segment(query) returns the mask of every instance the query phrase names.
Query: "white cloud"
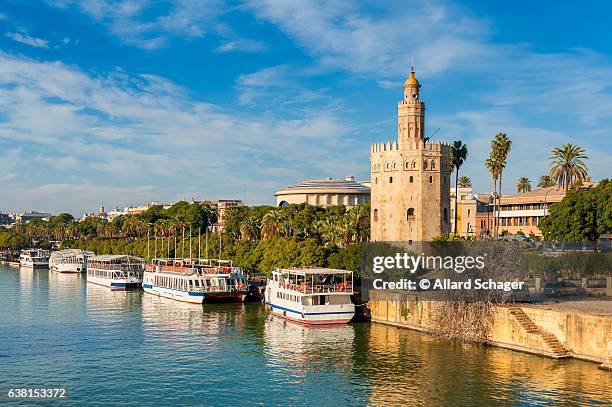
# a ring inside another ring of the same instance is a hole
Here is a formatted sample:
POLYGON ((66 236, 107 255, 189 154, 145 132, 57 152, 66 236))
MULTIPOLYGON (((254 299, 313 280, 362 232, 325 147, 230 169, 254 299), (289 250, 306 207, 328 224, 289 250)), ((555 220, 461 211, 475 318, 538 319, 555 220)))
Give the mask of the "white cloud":
POLYGON ((249 39, 235 39, 233 40, 228 40, 224 42, 218 47, 216 48, 216 52, 222 53, 231 52, 260 52, 266 49, 265 45, 261 42, 249 39))
MULTIPOLYGON (((347 152, 343 140, 351 130, 334 111, 306 109, 290 118, 270 114, 256 115, 190 99, 186 91, 165 79, 151 75, 129 76, 120 71, 104 76, 94 75, 59 62, 41 62, 0 52, 0 111, 4 112, 0 126, 0 146, 29 146, 7 171, 20 177, 0 180, 0 201, 14 209, 22 209, 27 200, 45 199, 49 210, 60 210, 65 204, 82 211, 92 209, 83 205, 103 200, 109 204, 137 200, 141 197, 139 187, 146 184, 152 199, 169 200, 198 191, 197 197, 241 197, 244 184, 251 202, 269 202, 275 189, 295 182, 303 177, 344 176, 347 152), (76 199, 71 205, 60 201, 61 192, 74 187, 74 191, 66 194, 72 198, 85 188, 90 196, 76 199), (106 188, 116 188, 117 193, 106 196, 106 188)), ((353 149, 363 156, 368 146, 357 145, 353 149)), ((347 166, 354 173, 355 163, 347 166)))
POLYGON ((24 34, 17 32, 7 32, 6 35, 7 37, 12 39, 17 42, 18 42, 35 47, 40 48, 49 48, 49 42, 45 39, 34 37, 24 34))
POLYGON ((105 25, 111 33, 120 39, 123 43, 144 49, 151 50, 165 46, 172 37, 197 38, 204 36, 206 32, 214 31, 217 17, 225 12, 224 2, 220 0, 177 0, 165 2, 159 2, 148 0, 86 0, 82 1, 72 0, 63 0, 59 1, 50 1, 51 5, 58 7, 73 7, 105 25))
POLYGON ((487 23, 461 16, 449 5, 433 1, 419 1, 411 3, 408 7, 404 4, 381 3, 377 5, 367 2, 333 2, 317 0, 292 1, 274 0, 248 1, 250 8, 259 19, 276 24, 327 69, 342 69, 353 73, 389 77, 407 73, 413 55, 421 71, 429 75, 446 70, 450 67, 480 54, 483 50, 478 40, 486 31, 487 23))

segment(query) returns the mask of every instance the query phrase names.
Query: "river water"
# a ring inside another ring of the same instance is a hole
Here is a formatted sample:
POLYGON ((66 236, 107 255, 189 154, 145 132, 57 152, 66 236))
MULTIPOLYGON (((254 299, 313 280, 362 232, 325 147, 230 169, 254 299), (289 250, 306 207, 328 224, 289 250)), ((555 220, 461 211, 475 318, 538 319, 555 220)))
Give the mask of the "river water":
MULTIPOLYGON (((4 391, 11 387, 67 387, 69 396, 63 405, 112 405, 132 402, 142 405, 335 405, 495 406, 516 405, 608 405, 612 397, 612 373, 598 370, 596 364, 574 360, 555 360, 497 348, 441 341, 424 334, 379 324, 358 323, 339 327, 305 327, 270 316, 260 304, 191 305, 163 299, 139 291, 119 292, 86 283, 85 276, 0 266, 0 388, 4 391)), ((11 404, 0 398, 0 404, 11 404)))

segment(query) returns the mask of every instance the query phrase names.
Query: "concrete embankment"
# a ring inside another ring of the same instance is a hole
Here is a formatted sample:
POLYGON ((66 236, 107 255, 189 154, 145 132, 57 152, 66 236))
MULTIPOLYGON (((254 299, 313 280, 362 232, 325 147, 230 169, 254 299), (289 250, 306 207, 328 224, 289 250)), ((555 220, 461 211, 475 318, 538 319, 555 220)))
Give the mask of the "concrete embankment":
MULTIPOLYGON (((487 336, 490 345, 557 358, 572 357, 598 363, 602 369, 612 369, 612 316, 611 312, 590 314, 566 309, 557 310, 552 307, 521 304, 494 305, 491 326, 487 336)), ((369 304, 372 322, 381 323, 427 332, 433 332, 435 302, 415 299, 402 293, 377 291, 371 293, 369 304)))

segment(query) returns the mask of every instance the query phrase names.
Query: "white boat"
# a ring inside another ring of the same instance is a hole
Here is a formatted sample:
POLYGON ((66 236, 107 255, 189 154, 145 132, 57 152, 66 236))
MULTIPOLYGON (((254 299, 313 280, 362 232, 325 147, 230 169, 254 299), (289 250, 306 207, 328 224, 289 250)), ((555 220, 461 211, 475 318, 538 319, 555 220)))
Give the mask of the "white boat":
POLYGON ((93 256, 88 258, 87 271, 87 282, 104 286, 114 289, 126 289, 139 287, 142 283, 144 267, 144 259, 135 256, 121 255, 103 255, 99 256, 93 256))
POLYGON ((49 266, 49 251, 40 249, 29 249, 25 250, 22 250, 19 259, 19 263, 21 267, 38 268, 44 268, 49 266))
POLYGON ((52 252, 49 261, 49 268, 53 271, 64 273, 77 273, 86 272, 87 268, 87 259, 95 255, 93 252, 79 249, 66 249, 52 252))
POLYGON ((268 281, 265 292, 265 300, 272 313, 287 319, 307 324, 340 324, 347 323, 354 317, 355 309, 350 297, 353 293, 353 275, 352 271, 324 268, 292 268, 274 270, 271 277, 268 281))
POLYGON ((231 262, 222 262, 210 260, 175 259, 155 259, 147 265, 143 280, 143 288, 145 292, 180 301, 194 303, 202 303, 206 301, 233 301, 242 302, 246 298, 247 290, 246 278, 239 268, 232 267, 231 262))

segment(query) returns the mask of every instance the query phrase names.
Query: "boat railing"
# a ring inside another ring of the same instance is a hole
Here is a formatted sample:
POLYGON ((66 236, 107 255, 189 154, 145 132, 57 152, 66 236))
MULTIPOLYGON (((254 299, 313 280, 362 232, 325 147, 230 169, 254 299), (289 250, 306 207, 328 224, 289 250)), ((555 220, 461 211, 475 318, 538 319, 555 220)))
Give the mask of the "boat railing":
POLYGON ((314 294, 337 293, 349 293, 353 291, 352 283, 348 282, 333 284, 314 284, 314 285, 303 283, 299 284, 295 284, 279 282, 279 287, 295 291, 306 294, 314 294))

